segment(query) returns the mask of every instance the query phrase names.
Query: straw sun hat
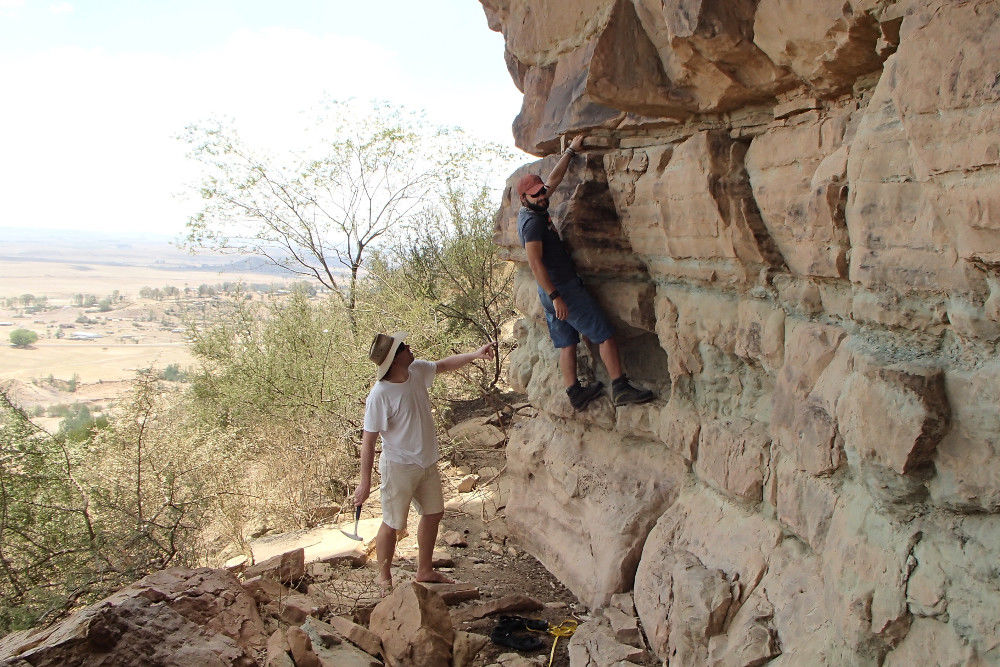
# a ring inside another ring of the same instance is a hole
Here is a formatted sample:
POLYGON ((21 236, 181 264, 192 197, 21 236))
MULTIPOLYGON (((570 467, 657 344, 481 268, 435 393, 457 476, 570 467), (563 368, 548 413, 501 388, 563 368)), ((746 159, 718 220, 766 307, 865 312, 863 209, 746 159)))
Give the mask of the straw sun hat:
POLYGON ((398 331, 390 336, 380 333, 376 335, 372 343, 369 353, 369 359, 378 366, 375 376, 376 382, 382 379, 388 370, 394 359, 396 351, 409 335, 407 332, 398 331))

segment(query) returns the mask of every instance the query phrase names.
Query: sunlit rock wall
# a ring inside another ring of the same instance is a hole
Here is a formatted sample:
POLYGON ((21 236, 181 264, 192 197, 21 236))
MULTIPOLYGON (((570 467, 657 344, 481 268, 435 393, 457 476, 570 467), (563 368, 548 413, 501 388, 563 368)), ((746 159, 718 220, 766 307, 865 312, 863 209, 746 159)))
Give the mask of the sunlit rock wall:
MULTIPOLYGON (((555 162, 562 134, 589 132, 587 156, 576 160, 552 204, 581 272, 618 327, 627 373, 661 393, 659 402, 615 410, 606 399, 574 415, 561 388, 557 363, 516 234, 517 197, 510 191, 497 219, 497 240, 521 266, 516 296, 522 319, 510 378, 541 409, 538 418, 512 435, 508 468, 518 485, 506 511, 522 542, 590 606, 602 606, 612 593, 631 589, 653 649, 672 665, 879 665, 1000 663, 1000 129, 1000 2, 986 0, 482 0, 490 27, 505 34, 507 66, 525 98, 513 128, 518 145, 543 159, 522 169, 546 174, 555 162)), ((592 350, 583 350, 582 371, 608 381, 592 350)))

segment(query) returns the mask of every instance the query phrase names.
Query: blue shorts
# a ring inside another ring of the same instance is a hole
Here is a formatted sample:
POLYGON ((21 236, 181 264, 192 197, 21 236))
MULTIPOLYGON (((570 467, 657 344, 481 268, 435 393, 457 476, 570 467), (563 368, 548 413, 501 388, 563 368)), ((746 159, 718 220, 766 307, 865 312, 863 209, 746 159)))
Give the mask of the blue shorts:
POLYGON ((551 340, 556 348, 565 348, 579 343, 581 333, 595 344, 600 344, 612 337, 614 331, 600 307, 587 291, 579 278, 567 283, 555 285, 570 311, 567 320, 556 319, 553 303, 539 285, 538 290, 539 297, 545 313, 551 340))

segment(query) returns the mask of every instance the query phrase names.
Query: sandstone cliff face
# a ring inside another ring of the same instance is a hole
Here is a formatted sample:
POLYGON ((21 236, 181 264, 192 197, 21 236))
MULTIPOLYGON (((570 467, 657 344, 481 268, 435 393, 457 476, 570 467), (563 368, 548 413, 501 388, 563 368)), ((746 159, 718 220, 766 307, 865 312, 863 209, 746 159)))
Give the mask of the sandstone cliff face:
MULTIPOLYGON (((985 0, 482 0, 491 27, 504 33, 510 72, 526 97, 513 129, 519 146, 543 158, 512 176, 552 169, 562 133, 589 132, 588 154, 576 160, 551 205, 586 281, 618 326, 627 373, 661 393, 654 404, 615 409, 606 400, 574 415, 564 395, 530 272, 522 264, 516 301, 523 315, 511 378, 541 410, 537 420, 513 434, 507 455, 517 486, 506 511, 521 541, 588 604, 601 607, 613 593, 630 589, 653 648, 669 664, 1000 664, 1000 352, 1000 2, 985 0)), ((496 236, 516 262, 525 260, 516 235, 517 196, 508 189, 496 236)), ((583 350, 582 370, 608 380, 593 351, 583 350)))

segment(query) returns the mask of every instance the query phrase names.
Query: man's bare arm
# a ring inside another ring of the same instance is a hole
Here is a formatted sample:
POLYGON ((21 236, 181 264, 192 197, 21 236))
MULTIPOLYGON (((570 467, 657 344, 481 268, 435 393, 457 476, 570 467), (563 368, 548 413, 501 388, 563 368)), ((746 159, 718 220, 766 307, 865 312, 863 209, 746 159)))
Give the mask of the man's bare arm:
POLYGON ((362 436, 361 461, 361 479, 354 496, 355 506, 361 506, 370 495, 371 485, 371 477, 375 454, 375 446, 378 436, 378 432, 363 431, 362 436))
MULTIPOLYGON (((543 245, 541 241, 525 242, 525 249, 529 266, 534 276, 536 281, 546 294, 550 294, 556 289, 550 278, 547 270, 542 260, 543 249, 543 245)), ((565 302, 561 297, 557 296, 553 301, 553 305, 555 308, 556 317, 561 320, 565 320, 568 316, 569 312, 568 307, 565 302)))
POLYGON ((478 359, 493 359, 496 345, 496 341, 491 341, 474 351, 466 353, 454 355, 436 361, 436 373, 447 372, 456 370, 478 359))
POLYGON ((582 149, 584 138, 582 134, 575 137, 568 148, 562 155, 550 173, 545 181, 546 188, 551 191, 556 189, 563 179, 573 156, 582 149))

